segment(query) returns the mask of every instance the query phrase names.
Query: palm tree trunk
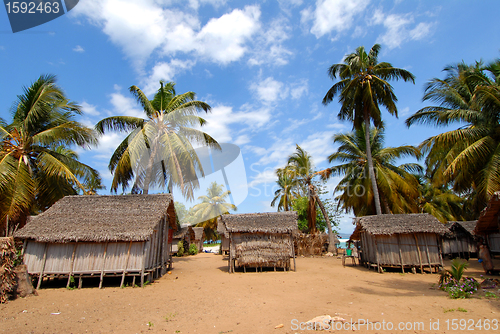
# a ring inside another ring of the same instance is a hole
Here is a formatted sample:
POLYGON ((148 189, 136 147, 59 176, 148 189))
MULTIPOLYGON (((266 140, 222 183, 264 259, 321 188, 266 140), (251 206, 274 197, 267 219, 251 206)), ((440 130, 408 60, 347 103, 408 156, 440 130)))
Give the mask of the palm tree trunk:
POLYGON ((381 214, 381 207, 378 189, 375 176, 372 156, 371 152, 370 135, 370 121, 367 111, 365 107, 364 116, 365 130, 365 134, 366 150, 368 163, 369 175, 371 181, 375 204, 376 214, 379 215, 381 214))
POLYGON ((336 249, 333 238, 333 234, 330 220, 327 213, 325 208, 318 195, 315 193, 316 200, 325 219, 327 224, 329 240, 328 251, 335 254, 336 253, 336 249))
POLYGON ((309 232, 310 234, 314 234, 317 232, 316 227, 316 210, 315 195, 314 186, 309 182, 308 188, 309 190, 308 199, 309 197, 308 206, 308 222, 309 232))

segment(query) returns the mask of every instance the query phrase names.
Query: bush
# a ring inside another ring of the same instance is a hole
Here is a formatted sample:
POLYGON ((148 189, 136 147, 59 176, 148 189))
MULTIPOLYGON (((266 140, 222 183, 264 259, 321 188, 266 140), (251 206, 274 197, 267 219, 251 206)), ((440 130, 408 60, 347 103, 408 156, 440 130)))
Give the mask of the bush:
POLYGON ((467 298, 472 296, 477 290, 480 285, 474 278, 470 277, 465 277, 461 282, 456 280, 455 278, 451 278, 446 282, 441 283, 439 286, 440 289, 448 292, 450 298, 456 299, 459 298, 467 298))
POLYGON ((184 247, 183 242, 182 240, 178 242, 178 245, 177 256, 180 257, 184 255, 184 247))
POLYGON ((192 255, 196 255, 198 253, 198 249, 196 245, 195 244, 191 244, 189 248, 189 254, 192 255))

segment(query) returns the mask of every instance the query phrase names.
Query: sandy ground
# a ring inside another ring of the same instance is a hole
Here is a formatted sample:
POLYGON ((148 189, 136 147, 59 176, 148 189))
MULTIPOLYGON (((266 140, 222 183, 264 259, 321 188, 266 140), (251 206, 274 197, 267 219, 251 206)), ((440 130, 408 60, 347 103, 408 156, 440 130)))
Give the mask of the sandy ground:
MULTIPOLYGON (((98 281, 85 281, 83 289, 67 290, 64 283, 57 288, 45 283, 37 296, 16 300, 0 305, 0 332, 9 333, 150 333, 158 332, 175 333, 312 333, 304 323, 319 315, 339 316, 347 320, 343 329, 338 328, 325 332, 392 333, 453 333, 478 332, 499 333, 500 323, 495 331, 493 325, 487 330, 468 325, 500 320, 500 300, 485 297, 456 300, 449 299, 446 293, 435 288, 439 275, 390 272, 380 274, 359 266, 342 267, 340 259, 333 257, 297 258, 297 272, 227 273, 227 262, 219 255, 201 253, 192 257, 175 258, 172 273, 143 288, 117 288, 119 283, 110 279, 104 281, 105 289, 97 289, 98 281), (370 322, 375 330, 367 330, 364 321, 370 322), (467 329, 460 329, 460 318, 467 329), (397 330, 401 322, 404 330, 397 330), (454 318, 458 327, 454 331, 454 318)), ((471 266, 465 275, 480 278, 482 271, 476 260, 471 260, 471 266)))

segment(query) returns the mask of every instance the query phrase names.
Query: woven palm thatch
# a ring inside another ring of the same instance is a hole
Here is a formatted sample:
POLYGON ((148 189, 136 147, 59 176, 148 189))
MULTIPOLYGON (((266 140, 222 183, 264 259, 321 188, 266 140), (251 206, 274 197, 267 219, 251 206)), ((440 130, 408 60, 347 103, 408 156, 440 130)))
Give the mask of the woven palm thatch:
POLYGON ((399 234, 422 233, 436 233, 440 235, 443 235, 449 230, 433 216, 425 213, 423 214, 388 214, 368 216, 359 217, 355 219, 356 228, 351 236, 351 240, 359 240, 359 233, 362 229, 373 235, 390 235, 399 234))
POLYGON ((444 225, 449 229, 445 235, 446 238, 469 237, 474 237, 475 235, 474 230, 477 223, 477 221, 451 221, 444 225))
POLYGON ((500 224, 498 219, 500 208, 500 192, 496 192, 491 198, 487 206, 481 213, 476 225, 475 230, 475 234, 486 235, 492 233, 500 233, 500 224))
POLYGON ((254 233, 258 232, 263 233, 291 233, 297 231, 297 222, 298 216, 295 211, 289 211, 287 212, 253 213, 251 214, 229 214, 221 216, 221 221, 223 222, 225 230, 230 233, 240 232, 241 233, 254 233))
POLYGON ((154 194, 152 195, 91 196, 66 196, 40 215, 31 217, 26 225, 14 235, 19 238, 31 239, 41 242, 55 242, 59 243, 88 241, 93 242, 120 241, 146 241, 153 232, 155 226, 167 215, 171 228, 176 231, 175 212, 172 195, 168 194, 154 194))
POLYGON ((2 237, 0 240, 0 303, 5 303, 9 297, 10 292, 13 290, 15 283, 15 277, 14 264, 16 256, 16 251, 13 237, 2 237))
POLYGON ((195 234, 194 229, 190 226, 180 228, 177 232, 174 233, 173 238, 173 239, 179 241, 177 240, 185 239, 189 242, 195 239, 195 234))
POLYGON ((276 213, 234 214, 221 216, 218 226, 218 234, 229 239, 229 271, 232 272, 235 266, 248 267, 277 267, 290 268, 290 259, 294 258, 293 243, 292 235, 298 230, 297 225, 297 212, 278 212, 276 213))

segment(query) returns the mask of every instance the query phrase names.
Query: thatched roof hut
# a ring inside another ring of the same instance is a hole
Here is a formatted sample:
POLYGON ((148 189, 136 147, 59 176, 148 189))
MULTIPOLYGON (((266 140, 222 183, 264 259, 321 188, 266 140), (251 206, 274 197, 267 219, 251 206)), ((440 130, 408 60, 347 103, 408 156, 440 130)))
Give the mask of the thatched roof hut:
POLYGON ((182 227, 175 232, 173 236, 173 239, 172 244, 173 242, 172 250, 173 254, 177 253, 178 251, 178 245, 179 241, 183 241, 184 252, 186 252, 187 253, 189 249, 189 245, 194 242, 195 238, 195 233, 192 226, 186 226, 182 227))
POLYGON ((196 244, 198 251, 201 252, 203 251, 203 244, 205 240, 205 232, 203 227, 195 227, 193 228, 194 234, 194 238, 192 242, 192 243, 196 244))
POLYGON ((155 195, 90 196, 67 196, 57 202, 50 208, 38 216, 32 217, 24 227, 17 232, 15 236, 25 240, 24 261, 30 274, 39 277, 38 288, 45 275, 68 276, 68 285, 71 276, 101 276, 101 285, 104 276, 122 276, 122 285, 125 276, 140 276, 143 284, 145 273, 154 278, 163 274, 171 264, 170 249, 172 233, 176 230, 176 219, 173 199, 170 194, 157 194, 155 195))
POLYGON ((491 198, 486 208, 482 211, 475 228, 475 233, 485 239, 491 252, 494 253, 500 253, 500 192, 496 192, 491 198))
POLYGON ((452 258, 457 257, 466 258, 470 258, 472 254, 477 253, 477 248, 474 231, 477 221, 468 221, 464 222, 460 221, 452 221, 444 225, 449 230, 444 235, 442 239, 442 253, 452 258))
POLYGON ((274 212, 272 213, 238 214, 222 215, 220 221, 223 225, 220 230, 229 241, 229 271, 233 273, 236 266, 245 268, 250 267, 260 268, 265 267, 280 267, 285 269, 290 268, 290 258, 295 259, 293 244, 293 233, 298 230, 297 225, 297 212, 274 212))
POLYGON ((219 216, 218 221, 217 228, 217 232, 219 235, 221 239, 221 250, 222 254, 228 254, 229 252, 229 238, 227 237, 226 236, 227 231, 224 224, 221 221, 219 216))
POLYGON ((351 241, 359 241, 361 261, 366 265, 376 267, 379 272, 385 267, 401 267, 403 272, 406 267, 414 270, 418 266, 423 273, 423 266, 429 266, 431 273, 433 268, 437 269, 442 266, 442 258, 440 248, 440 237, 448 231, 445 226, 430 214, 385 214, 381 215, 359 217, 355 219, 356 228, 350 238, 351 241))

